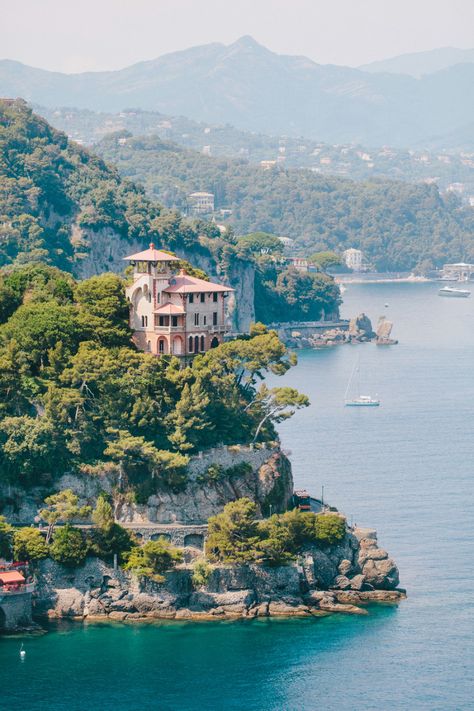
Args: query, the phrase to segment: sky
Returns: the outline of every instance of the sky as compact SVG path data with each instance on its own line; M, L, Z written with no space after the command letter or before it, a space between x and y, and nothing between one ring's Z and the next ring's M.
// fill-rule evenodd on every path
M0 0L2 22L0 58L14 59L33 66L64 72L92 71L122 68L136 62L155 58L166 53L216 41L228 44L243 35L251 35L260 43L277 53L306 55L317 62L354 66L400 54L448 46L474 48L474 0L83 0L74 3L69 0Z

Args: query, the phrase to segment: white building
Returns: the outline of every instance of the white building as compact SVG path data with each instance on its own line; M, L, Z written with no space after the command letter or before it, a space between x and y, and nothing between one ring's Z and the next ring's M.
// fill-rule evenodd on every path
M358 272L362 270L363 255L362 251L354 248L349 248L343 252L343 256L346 266L351 269L355 272Z
M189 195L189 201L191 209L194 214L208 214L214 212L214 194L207 192L194 192Z

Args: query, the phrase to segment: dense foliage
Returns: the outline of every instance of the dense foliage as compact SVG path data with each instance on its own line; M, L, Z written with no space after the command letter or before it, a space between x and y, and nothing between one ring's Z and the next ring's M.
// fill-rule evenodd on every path
M227 563L238 563L265 562L272 565L277 565L295 559L304 546L313 544L325 547L336 544L344 538L346 531L346 521L342 516L332 513L316 514L309 512L303 513L296 509L282 514L276 514L262 521L257 521L257 507L250 499L244 498L225 505L223 512L209 519L209 534L206 549L211 560Z
M399 183L380 179L353 182L342 178L328 177L306 170L265 170L242 159L213 158L163 142L155 137L128 138L123 145L115 134L98 145L98 149L104 157L114 162L123 176L137 180L144 184L148 192L169 207L187 208L187 195L194 190L207 190L215 194L216 208L227 208L233 210L229 222L237 233L243 234L256 230L295 238L297 249L307 254L328 249L340 252L349 247L360 247L378 270L411 269L425 260L439 265L446 261L474 261L473 210L461 207L455 195L441 196L436 185Z
M102 232L102 237L112 242L120 239L147 244L152 240L163 247L203 257L226 279L227 271L238 279L239 267L254 260L254 252L245 242L238 246L230 230L223 239L216 224L199 220L185 220L178 211L164 209L146 197L142 188L120 178L117 170L107 165L100 159L74 143L36 115L21 100L11 103L0 101L0 265L42 261L69 271L80 273L82 260ZM94 294L93 282L89 282L85 297L77 290L76 297L87 313L86 324L97 334L107 329L106 321L121 314L114 300L120 297L112 285L102 281L97 284L97 289L107 288L111 303L106 303L105 294ZM49 338L56 325L70 331L70 314L66 308L43 315L43 324L32 314L40 332L45 329ZM5 299L12 302L9 286L0 284L0 318L4 318L2 303ZM270 277L260 289L271 293L275 287ZM67 282L55 288L62 288L66 307L68 298ZM187 271L201 277L199 271L187 265ZM100 314L94 304L98 298L100 303ZM280 296L281 305L285 308L285 301ZM103 340L103 345L115 345ZM306 317L303 309L299 317Z
M279 389L272 398L264 398L257 385L266 369L281 375L290 367L292 360L275 333L261 326L254 329L250 338L228 342L196 358L184 369L174 357L159 358L136 350L130 340L123 282L118 276L107 274L77 283L66 274L46 265L29 265L4 270L0 275L0 305L4 321L0 326L0 481L27 484L47 483L64 472L77 470L93 474L106 464L144 500L159 486L178 488L185 483L188 454L221 442L230 444L274 437L273 423L304 403L297 392L286 393L278 409L272 412ZM49 499L43 517L51 524L70 521L80 514L71 491Z
M149 541L139 547L135 546L131 550L126 556L126 561L123 567L128 570L139 576L149 577L157 582L162 582L164 579L163 573L169 570L182 561L183 557L182 551L175 547L168 541L163 536L154 541Z

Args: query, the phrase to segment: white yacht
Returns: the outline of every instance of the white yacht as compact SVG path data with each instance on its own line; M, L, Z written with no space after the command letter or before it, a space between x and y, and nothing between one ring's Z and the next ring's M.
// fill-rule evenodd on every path
M352 407L375 407L380 406L380 401L376 396L375 398L369 395L364 395L360 394L360 369L359 362L356 362L352 371L346 390L344 402L345 406ZM349 397L349 394L353 378L356 370L359 376L359 385L358 389L359 393L356 397Z
M460 289L450 286L443 286L438 292L439 295L449 297L465 298L469 297L471 293L469 290L464 289Z

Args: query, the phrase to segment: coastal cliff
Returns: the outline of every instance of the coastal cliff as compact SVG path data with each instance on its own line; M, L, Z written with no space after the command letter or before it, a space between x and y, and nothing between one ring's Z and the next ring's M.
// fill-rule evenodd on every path
M195 584L193 562L184 564L167 574L163 583L137 577L122 570L116 570L96 558L88 558L84 566L71 571L49 560L40 563L37 574L37 594L34 613L39 617L85 619L103 618L128 621L154 619L223 619L280 616L318 617L334 613L367 614L366 605L377 602L396 603L405 597L404 591L397 589L399 579L397 566L384 550L378 547L376 532L371 529L349 529L340 545L323 548L313 546L304 551L297 562L279 566L252 565L214 565L209 567L205 584Z

